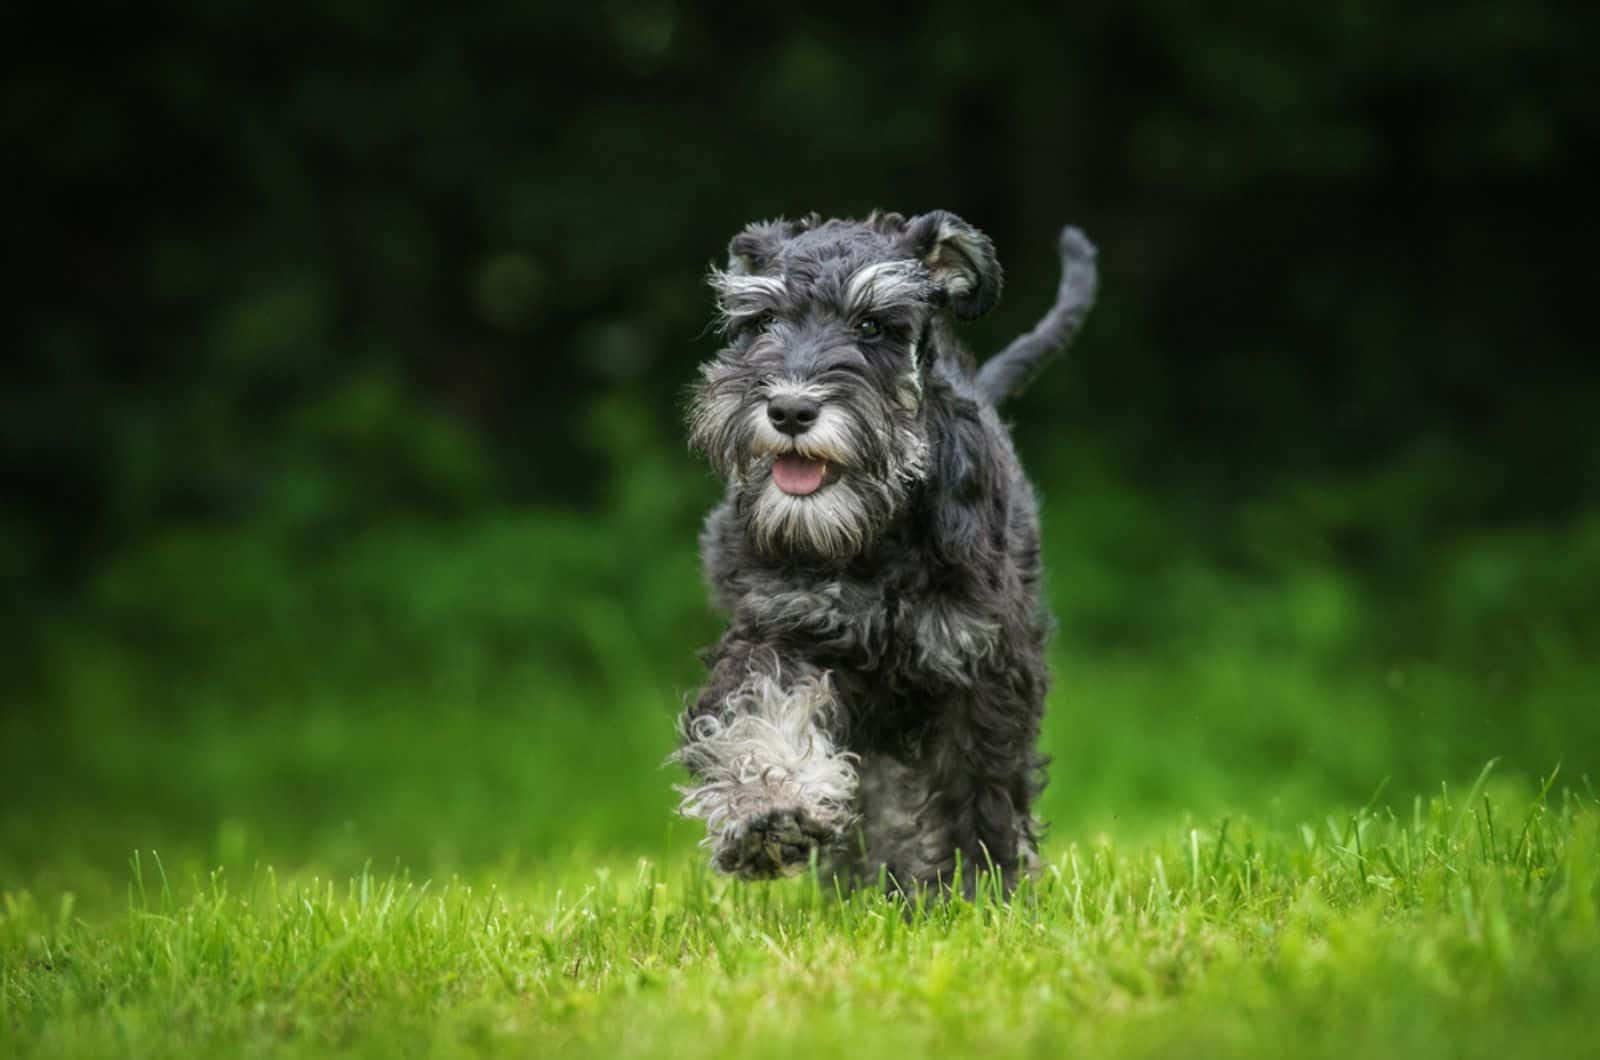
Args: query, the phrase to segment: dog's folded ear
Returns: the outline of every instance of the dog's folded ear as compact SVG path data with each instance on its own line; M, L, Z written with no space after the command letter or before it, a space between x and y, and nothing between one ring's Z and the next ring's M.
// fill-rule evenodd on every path
M905 226L904 246L912 256L924 262L958 318L964 320L974 319L988 312L999 300L1003 282L1003 275L990 237L949 211L937 210L910 219Z
M820 219L815 213L796 220L776 219L751 223L730 241L728 271L732 275L758 275L767 271L775 260L783 243L817 224Z

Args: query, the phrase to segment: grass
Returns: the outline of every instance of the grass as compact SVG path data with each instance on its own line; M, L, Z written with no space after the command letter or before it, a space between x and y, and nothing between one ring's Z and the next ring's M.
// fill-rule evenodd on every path
M0 922L0 1051L13 1056L165 1055L312 1055L336 1049L361 1055L804 1056L915 1051L940 1055L1572 1056L1595 1043L1591 1006L1600 993L1600 803L1567 790L1516 808L1485 795L1480 784L1457 802L1446 792L1399 814L1366 808L1285 831L1226 821L1131 851L1110 841L1062 849L1037 885L1005 905L988 897L912 910L874 895L836 896L816 877L773 886L728 885L687 866L598 873L561 889L518 881L502 886L425 882L365 872L349 880L283 879L267 868L235 881L222 871L178 885L153 854L135 855L126 911L92 927L75 917L70 897L51 904L8 892Z

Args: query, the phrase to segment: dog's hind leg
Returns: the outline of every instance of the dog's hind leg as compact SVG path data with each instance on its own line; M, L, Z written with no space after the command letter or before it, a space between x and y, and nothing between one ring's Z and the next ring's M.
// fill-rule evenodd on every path
M910 895L919 882L930 877L938 866L946 845L945 830L932 803L932 779L922 762L881 752L863 754L859 767L858 823L833 865L836 875L846 878L854 886L883 886L888 893Z
M796 874L805 868L814 852L821 854L838 845L853 819L857 779L853 756L838 750L840 712L828 674L801 660L783 658L772 648L725 641L712 667L712 679L680 721L681 747L674 757L688 769L694 782L682 787L681 813L705 820L714 868L749 880Z

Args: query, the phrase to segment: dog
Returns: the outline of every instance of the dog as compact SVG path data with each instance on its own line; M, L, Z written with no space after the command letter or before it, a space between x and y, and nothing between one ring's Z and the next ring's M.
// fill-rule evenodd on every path
M864 220L783 219L751 224L730 242L727 266L709 271L725 346L702 367L689 404L689 441L728 485L701 533L701 556L714 603L730 618L719 643L705 655L710 677L680 717L677 760L690 775L678 810L705 823L713 868L752 881L797 874L814 862L853 884L879 881L893 891L974 889L979 872L998 876L1006 893L1037 867L1040 827L1032 811L1048 763L1036 749L1047 686L1044 646L1052 622L1042 603L1037 503L995 407L1075 337L1093 302L1098 283L1095 248L1076 227L1059 234L1062 273L1055 304L1039 324L978 368L953 329L992 310L1002 291L1002 272L990 237L950 212L909 216L878 211Z

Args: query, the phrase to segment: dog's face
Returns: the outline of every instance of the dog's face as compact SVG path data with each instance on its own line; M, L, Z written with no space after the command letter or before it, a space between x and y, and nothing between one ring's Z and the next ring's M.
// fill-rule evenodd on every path
M728 268L710 273L727 345L701 369L690 412L690 440L733 485L751 542L761 553L839 560L860 552L891 522L929 471L929 436L922 396L935 359L942 354L933 325L936 314L947 309L965 320L985 312L998 298L1001 274L988 237L943 211L909 219L886 213L858 222L806 220L753 224L731 242Z

